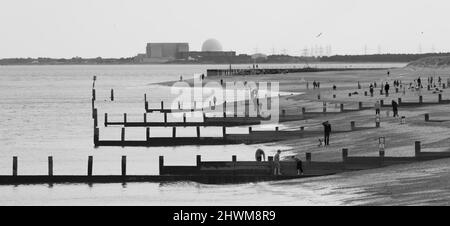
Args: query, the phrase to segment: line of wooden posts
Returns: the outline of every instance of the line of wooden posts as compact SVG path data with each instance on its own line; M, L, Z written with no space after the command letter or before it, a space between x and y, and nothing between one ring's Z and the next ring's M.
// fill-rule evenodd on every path
M121 156L121 176L127 176L127 156ZM12 174L13 177L19 176L18 171L18 157L13 155ZM88 156L87 172L86 176L89 177L93 175L93 156ZM53 160L53 156L48 156L48 176L50 177L54 175ZM421 153L421 141L415 141L415 157L419 157ZM348 149L343 147L342 152L342 161L345 162L349 156L348 155ZM310 152L305 153L305 158L306 162L312 162L312 153ZM159 160L159 169L164 166L164 157L160 155ZM386 156L384 150L379 150L379 157L382 158ZM232 155L232 161L234 162L238 161L236 155ZM200 155L197 155L197 163L200 161L201 157ZM273 161L273 156L268 157L269 162ZM443 157L448 157L448 155L443 155ZM372 158L371 156L366 158ZM364 158L363 156L359 158Z

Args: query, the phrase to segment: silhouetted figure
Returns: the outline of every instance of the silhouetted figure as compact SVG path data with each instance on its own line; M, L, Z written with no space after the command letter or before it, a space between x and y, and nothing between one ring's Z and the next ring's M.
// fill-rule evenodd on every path
M381 104L379 100L377 100L375 104L375 107L376 115L379 115L380 113L381 108Z
M372 84L371 84L370 83L369 90L370 94L373 98L374 88Z
M393 100L392 101L393 115L393 117L398 117L398 103Z
M263 150L261 149L257 149L255 153L255 157L256 161L261 162L261 161L265 161L265 154Z
M278 150L276 155L274 157L274 175L281 175L280 160L280 156L281 152L282 151Z
M384 87L386 95L387 96L389 96L389 89L390 87L388 82L387 81Z
M329 140L331 132L331 124L327 121L321 124L324 126L324 145L327 146L329 145Z
M297 176L298 175L299 175L303 174L304 170L303 172L302 162L298 157L294 156L292 156L292 158L295 162L296 161Z

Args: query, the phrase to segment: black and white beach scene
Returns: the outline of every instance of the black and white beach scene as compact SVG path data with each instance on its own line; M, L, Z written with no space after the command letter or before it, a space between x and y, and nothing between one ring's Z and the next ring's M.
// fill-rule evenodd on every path
M0 206L110 206L367 206L438 206L450 204L450 47L449 2L444 0L376 1L346 0L281 0L277 1L235 0L149 0L62 0L1 0L0 5Z

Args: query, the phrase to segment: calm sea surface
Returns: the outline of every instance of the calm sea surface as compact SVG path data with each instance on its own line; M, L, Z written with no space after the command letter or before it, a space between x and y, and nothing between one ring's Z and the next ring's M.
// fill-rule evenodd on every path
M191 165L195 164L195 156L201 154L203 160L230 160L231 155L237 155L239 160L253 160L254 152L260 146L269 154L282 147L265 147L261 145L193 146L148 148L136 147L93 147L93 123L91 115L91 92L93 75L97 75L96 90L101 139L120 139L120 127L103 128L103 114L108 111L110 120L122 120L122 113L128 113L128 121L141 121L144 113L144 93L146 93L151 107L159 107L161 99L168 103L175 97L169 88L153 84L158 82L178 80L180 75L187 79L196 74L206 73L206 68L228 68L228 65L136 65L84 66L0 66L0 175L11 175L12 156L19 156L19 175L41 175L47 173L47 156L53 156L55 175L86 174L87 156L94 155L94 174L120 174L120 157L127 154L127 173L139 175L158 174L158 156L164 155L166 164L176 164ZM0 186L0 205L155 205L252 205L278 204L283 205L338 204L345 194L335 195L324 195L329 193L332 185L305 185L293 183L267 182L238 185L205 185L194 183L164 183L95 184L90 186L84 184L60 185L49 186L45 185ZM317 67L385 67L404 66L398 64L321 64ZM127 129L126 139L144 139L145 131L141 128ZM152 129L152 136L171 136L171 129ZM213 136L221 136L219 129L209 128L201 133ZM181 136L188 136L195 131L187 127L176 132ZM110 89L115 90L115 102L109 101ZM161 115L156 114L149 116L149 120L161 120ZM301 67L304 65L281 65L280 67ZM260 65L260 67L276 67L280 65ZM244 68L250 65L239 65Z

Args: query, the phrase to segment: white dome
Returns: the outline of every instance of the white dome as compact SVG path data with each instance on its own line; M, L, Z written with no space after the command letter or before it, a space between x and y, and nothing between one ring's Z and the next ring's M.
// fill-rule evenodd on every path
M218 41L215 39L207 39L202 45L202 52L215 51L222 51L222 46L219 41Z

